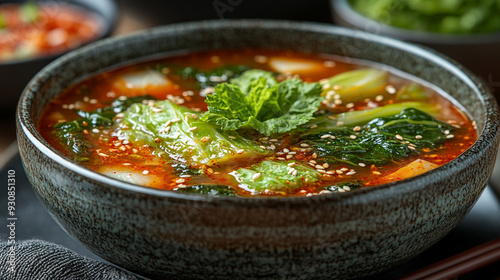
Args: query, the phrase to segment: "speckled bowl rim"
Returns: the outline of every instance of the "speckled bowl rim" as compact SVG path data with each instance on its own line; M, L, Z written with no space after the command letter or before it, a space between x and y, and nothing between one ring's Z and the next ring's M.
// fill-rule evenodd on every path
M393 39L377 35L370 35L370 40L380 44L396 48L402 51L420 56L446 69L457 76L469 86L479 98L485 108L485 123L482 131L478 131L479 136L477 141L468 149L454 160L447 164L418 176L399 181L368 188L364 188L349 192L327 194L318 196L304 197L217 197L194 194L185 194L172 191L155 189L132 184L108 177L86 168L66 158L47 143L36 129L37 124L33 122L30 116L30 109L34 102L29 100L35 93L29 88L36 88L39 81L69 61L84 57L87 52L94 49L111 48L118 42L124 43L135 38L147 36L168 36L179 31L185 32L202 28L222 28L226 27L253 28L283 28L314 32L335 34L356 39L356 34L352 30L325 24L276 20L212 20L177 24L154 28L146 31L103 40L71 52L61 57L47 66L33 78L22 93L17 110L17 118L22 131L37 149L57 163L82 176L116 188L141 194L180 200L212 202L241 207L250 207L255 204L260 206L279 207L283 205L305 205L315 201L340 201L351 204L361 204L369 201L381 199L422 189L431 184L442 180L441 175L458 172L472 165L475 160L473 155L485 152L495 141L498 136L498 128L493 125L500 119L495 99L484 82L462 66L456 62L431 50Z
M379 34L413 42L439 44L446 44L476 45L494 43L500 43L500 31L488 33L468 34L454 34L430 32L419 30L406 29L392 26L369 18L354 10L347 0L330 0L334 20L338 17L349 24L361 29L366 30L370 27L377 27L377 32L374 30L369 30L378 34Z

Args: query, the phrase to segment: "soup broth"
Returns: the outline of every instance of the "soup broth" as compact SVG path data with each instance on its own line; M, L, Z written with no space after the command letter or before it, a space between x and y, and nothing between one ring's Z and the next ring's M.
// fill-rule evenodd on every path
M220 196L308 196L350 191L408 178L438 167L454 159L472 145L477 138L475 125L464 111L430 85L381 65L363 62L350 63L338 57L294 52L249 49L245 50L221 50L184 54L127 66L97 75L67 89L47 106L39 123L39 131L49 144L69 158L92 170L117 179L152 188Z

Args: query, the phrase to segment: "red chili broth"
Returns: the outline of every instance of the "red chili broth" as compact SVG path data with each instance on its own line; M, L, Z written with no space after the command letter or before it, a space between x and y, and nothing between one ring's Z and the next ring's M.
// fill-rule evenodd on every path
M136 64L100 74L67 89L46 107L39 123L39 131L49 144L69 158L71 154L64 149L53 132L53 127L57 122L74 120L79 117L74 111L75 108L88 111L107 106L120 95L129 97L149 94L161 100L166 99L168 95L181 97L186 101L181 105L206 111L204 99L192 85L171 73L165 72L174 85L158 89L142 90L117 90L112 81L123 74L138 70L155 69L162 65L179 65L196 67L206 70L225 65L243 64L255 68L271 71L267 64L255 61L262 57L281 56L304 59L320 63L324 67L315 73L299 75L302 80L312 82L327 78L343 72L369 66L377 68L376 64L350 64L336 57L287 51L255 50L217 50L182 55ZM354 177L367 187L387 183L383 177L418 158L440 165L444 164L456 158L474 143L477 138L475 127L467 115L445 97L428 87L425 89L431 93L431 102L441 103L443 118L439 118L440 121L447 122L461 127L454 131L454 137L448 140L436 151L424 152L417 156L412 156L399 163L394 163L381 167L370 166L362 167L354 167L343 164L330 164L327 170L354 169L356 174L352 176L342 174L326 175L318 182L286 194L270 191L259 195L281 195L304 196L318 193L322 188ZM91 161L80 163L93 170L114 169L135 172L152 180L146 186L159 189L172 190L178 187L179 178L174 174L167 158L156 157L152 148L118 141L117 136L111 136L113 128L99 130L99 134L89 131L84 137L92 142L96 149L92 152L94 156ZM204 183L211 182L235 187L239 195L250 196L249 192L237 187L236 180L224 173L237 167L248 167L255 162L235 162L231 167L214 167L204 168L207 178ZM314 158L311 152L298 152L292 160L305 161L306 165L312 160L316 160L319 165L325 162ZM397 89L411 81L391 73L389 83ZM354 108L347 109L343 104L335 108L336 112L366 109L366 102L355 102ZM391 103L390 94L386 94L383 100L375 103L379 106ZM124 158L133 154L140 155L136 161L127 158L126 162L132 165L123 166ZM286 140L275 150L282 150L287 144ZM185 91L194 91L194 96L187 96ZM195 184L196 182L188 180L186 184Z

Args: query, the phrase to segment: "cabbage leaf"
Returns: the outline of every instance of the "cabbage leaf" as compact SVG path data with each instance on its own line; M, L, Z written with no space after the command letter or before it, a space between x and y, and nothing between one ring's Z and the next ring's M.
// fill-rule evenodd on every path
M261 149L256 143L243 137L233 131L222 131L216 126L199 120L199 113L168 101L158 101L154 105L142 104L134 104L126 111L121 126L120 133L132 141L141 144L146 144L157 149L159 153L164 152L171 158L178 161L187 163L191 166L208 165L206 166L222 165L239 158L251 159L267 154L265 150Z

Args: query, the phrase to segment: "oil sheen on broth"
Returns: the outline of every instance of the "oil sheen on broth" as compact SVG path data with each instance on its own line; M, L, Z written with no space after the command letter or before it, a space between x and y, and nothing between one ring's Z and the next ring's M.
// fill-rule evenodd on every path
M308 196L350 191L408 178L438 167L454 159L472 145L477 138L475 126L468 116L450 100L436 92L433 87L380 65L357 61L353 64L336 57L293 52L292 51L249 50L220 50L178 55L158 60L134 64L97 75L67 89L47 106L39 123L39 131L48 142L67 157L90 169L114 178L152 188L219 196Z

